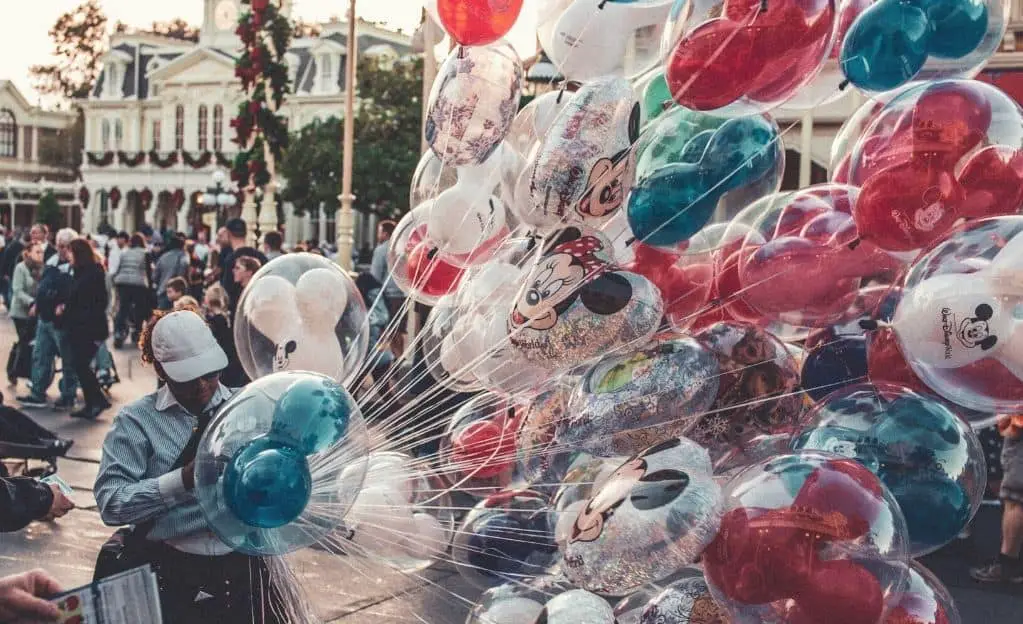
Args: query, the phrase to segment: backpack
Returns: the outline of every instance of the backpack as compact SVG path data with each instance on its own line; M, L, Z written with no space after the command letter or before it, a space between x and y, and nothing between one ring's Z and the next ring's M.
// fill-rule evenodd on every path
M73 277L59 266L46 266L38 285L36 300L37 314L40 319L49 322L54 322L57 318L55 312L57 305L67 303L70 294Z

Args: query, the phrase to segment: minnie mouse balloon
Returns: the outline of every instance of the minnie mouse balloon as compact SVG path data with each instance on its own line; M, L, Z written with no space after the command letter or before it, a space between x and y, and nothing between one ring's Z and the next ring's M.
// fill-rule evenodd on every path
M673 0L610 0L605 2L590 0L549 0L539 9L537 35L541 46L558 69L568 80L586 82L602 76L613 75L632 77L643 73L659 61L659 52L656 44L663 32Z
M717 603L726 609L731 621L779 621L806 624L821 622L841 624L869 624L883 621L886 597L901 587L906 578L906 528L898 505L874 474L855 461L824 454L807 452L777 456L753 465L734 476L724 489L725 510L717 536L702 555L707 582Z
M581 449L597 456L632 455L666 438L686 434L713 403L718 393L719 366L713 354L693 339L666 335L655 339L651 345L634 353L606 356L584 374L570 403L567 416L558 424L556 438L563 446Z
M642 344L656 331L663 313L663 305L658 291L650 281L640 275L620 270L609 255L610 244L599 232L572 227L562 231L546 245L546 250L522 281L508 317L508 339L512 347L534 367L553 373L566 371L610 350L629 344Z
M829 50L836 18L835 4L828 0L772 0L767 5L759 0L726 0L703 4L679 3L670 37L665 40L667 83L675 101L690 109L734 116L741 116L770 109L784 102L816 75Z
M1020 208L1016 194L1020 178L1011 164L1015 155L1023 146L1023 112L1016 103L995 87L975 81L950 80L919 85L907 90L890 102L856 145L850 160L849 179L863 185L854 210L860 237L891 251L910 251L924 247L941 238L958 219L1016 213ZM892 130L873 128L881 124L892 125Z
M364 360L368 346L368 331L366 306L352 279L334 263L321 256L307 253L295 253L277 258L258 270L240 298L234 326L234 336L240 362L249 378L256 379L279 371L302 370L320 373L339 381L358 370Z
M531 166L529 188L532 199L532 211L521 215L522 220L529 225L540 228L577 223L595 225L607 220L621 207L633 181L635 160L631 148L639 133L639 109L631 85L623 78L607 77L586 84L575 93L551 126Z
M671 438L638 454L624 463L604 482L595 488L592 496L576 517L567 541L559 544L564 558L563 569L568 579L580 587L599 593L622 595L646 583L662 579L695 560L714 536L720 519L721 492L711 475L711 465L706 451L686 438Z
M479 165L488 159L508 133L518 108L523 72L519 57L508 43L499 43L483 47L454 49L441 67L431 92L425 127L425 136L428 144L444 163L451 166Z
M1023 266L1023 217L999 217L964 224L952 232L948 238L914 263L907 275L902 299L897 306L892 325L912 369L934 392L959 405L982 412L1015 413L1023 410L1023 334L1019 330L1015 309L1023 297L1023 287L1015 276Z
M1000 45L1006 28L1006 4L997 0L952 0L923 4L907 0L880 0L860 14L849 29L842 43L840 55L842 70L849 81L859 89L872 92L889 91L915 79L920 80L973 76Z
M648 603L641 616L638 624L725 624L727 620L723 609L714 601L707 583L700 572L692 569L692 573L669 585Z
M437 0L437 13L444 28L458 44L469 46L487 45L498 40L511 30L522 8L523 0L441 0Z

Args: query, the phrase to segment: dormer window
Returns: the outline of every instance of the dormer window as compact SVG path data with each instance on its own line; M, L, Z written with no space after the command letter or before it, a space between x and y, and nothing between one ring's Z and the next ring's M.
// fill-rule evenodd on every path
M327 53L319 55L318 64L318 85L320 93L333 93L337 92L337 76L335 59L332 54Z
M289 53L285 55L285 61L288 67L288 71L289 81L291 85L291 93L298 93L298 72L301 62L299 57L293 53Z
M106 66L105 73L105 87L104 94L106 98L117 98L121 97L124 77L124 67L119 63L111 63Z

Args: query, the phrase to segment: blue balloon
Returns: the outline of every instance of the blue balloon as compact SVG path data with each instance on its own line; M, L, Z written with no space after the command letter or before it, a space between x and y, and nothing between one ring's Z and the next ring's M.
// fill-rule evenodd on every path
M926 62L931 41L932 30L927 14L912 2L905 0L881 0L871 6L858 17L846 34L841 51L840 62L846 78L854 85L862 89L878 92L891 90L905 84L917 74Z
M294 520L302 513L309 501L312 488L312 481L305 455L299 450L283 444L266 436L261 436L246 444L236 452L225 469L223 478L224 498L228 507L242 523L252 527L270 529L283 526Z
M989 13L986 3L982 0L913 0L913 4L925 12L928 19L931 33L928 42L928 54L942 58L962 58L973 52L983 40L988 28Z
M686 240L701 230L711 218L721 197L729 189L713 187L700 165L688 163L675 163L661 167L634 186L628 200L627 217L632 230L637 239L648 245L671 245Z
M536 576L544 573L557 549L546 512L540 512L532 518L523 518L498 512L485 515L464 528L470 532L467 543L466 561L475 568L477 573L496 580L505 579L510 576Z
M683 162L697 164L701 161L715 132L714 130L704 130L694 136L686 142L679 156L679 162Z
M778 136L774 126L763 116L755 115L736 119L730 119L714 132L710 139L700 163L714 184L726 191L744 186L767 175L775 166Z
M355 402L344 388L331 379L310 376L296 381L281 395L275 406L270 434L270 438L299 449L307 455L327 450L342 439L346 434L352 414L358 411Z
M861 384L833 394L820 404L810 416L814 423L794 439L793 448L837 453L857 460L877 475L897 500L907 521L911 555L915 557L931 552L954 539L970 521L980 502L985 486L986 470L979 441L969 426L939 400L898 386Z
M865 336L829 336L827 340L810 351L807 355L802 368L801 376L802 386L807 395L816 401L820 401L833 392L849 385L865 381L867 374L867 361L866 340Z

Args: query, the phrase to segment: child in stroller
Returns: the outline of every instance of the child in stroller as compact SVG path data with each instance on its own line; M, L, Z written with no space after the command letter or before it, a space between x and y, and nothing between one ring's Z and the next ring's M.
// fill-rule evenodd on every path
M38 424L21 411L2 404L3 398L0 393L0 476L28 476L40 478L54 474L57 470L57 458L65 456L73 444L72 440L62 439ZM30 467L29 460L36 460L43 463L42 467Z

